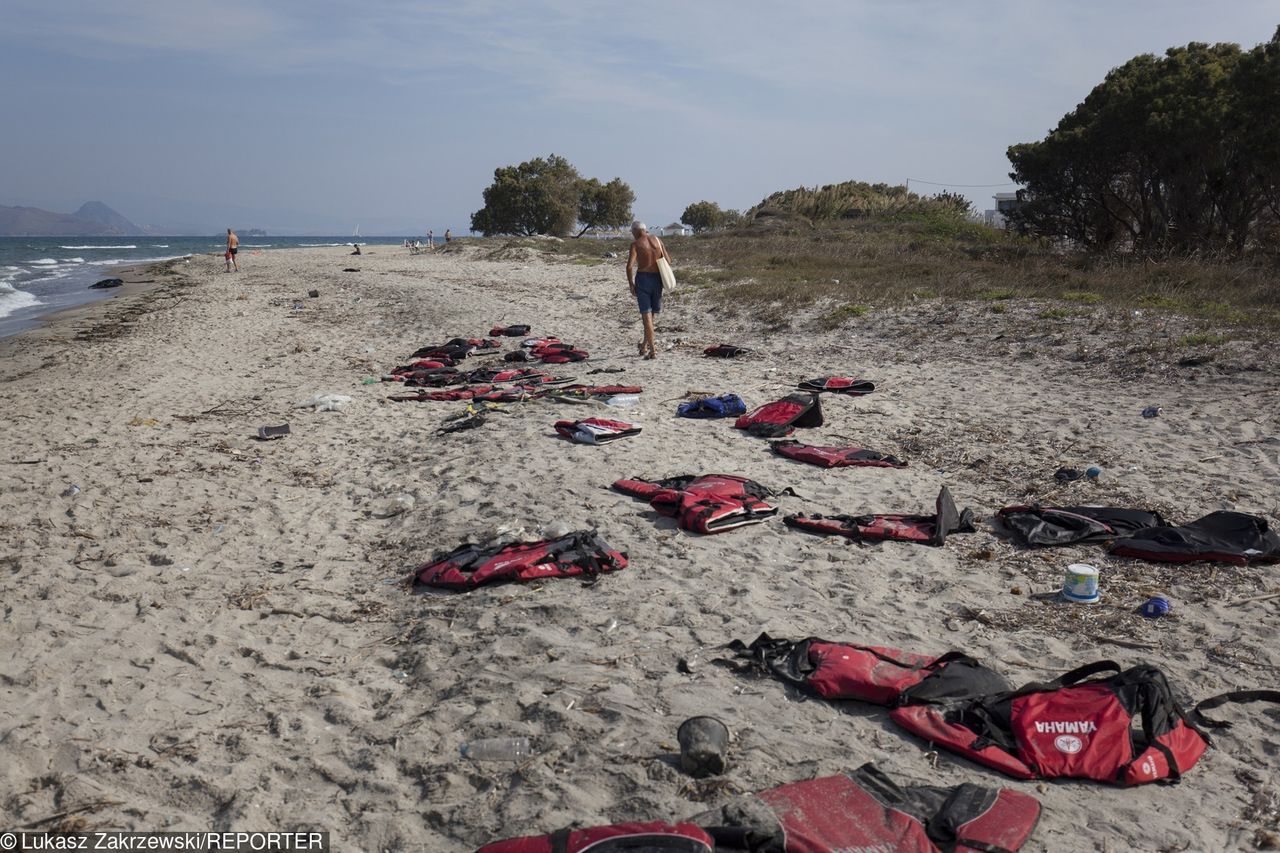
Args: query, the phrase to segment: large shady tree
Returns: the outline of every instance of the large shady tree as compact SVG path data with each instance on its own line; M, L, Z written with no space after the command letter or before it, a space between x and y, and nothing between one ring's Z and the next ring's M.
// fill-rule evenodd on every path
M484 206L472 215L471 230L490 236L499 234L568 236L580 225L578 236L593 228L622 227L630 222L634 193L619 177L603 184L597 179L584 179L566 158L553 154L546 157L495 169L493 183L483 192Z

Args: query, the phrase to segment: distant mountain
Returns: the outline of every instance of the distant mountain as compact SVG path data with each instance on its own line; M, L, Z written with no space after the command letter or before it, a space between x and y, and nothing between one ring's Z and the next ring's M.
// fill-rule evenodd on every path
M0 236L145 236L148 232L101 202L94 201L85 204L73 214L56 213L32 207L9 207L0 205Z

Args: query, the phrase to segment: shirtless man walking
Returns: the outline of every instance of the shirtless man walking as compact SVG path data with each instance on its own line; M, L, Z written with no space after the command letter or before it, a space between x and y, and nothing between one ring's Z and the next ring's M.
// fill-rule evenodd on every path
M238 237L231 228L227 228L227 235L228 271L234 270L238 271L237 257L239 241Z
M654 338L654 315L660 313L663 285L658 269L658 259L665 257L670 263L670 257L661 241L648 234L646 224L637 220L632 223L633 242L630 248L626 270L631 294L637 301L643 325L643 339L638 345L639 354L646 359L656 359L656 350Z

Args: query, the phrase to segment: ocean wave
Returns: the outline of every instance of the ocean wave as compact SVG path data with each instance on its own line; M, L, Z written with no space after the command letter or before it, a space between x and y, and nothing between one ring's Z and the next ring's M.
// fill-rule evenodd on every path
M170 255L154 257L138 258L119 258L98 260L87 262L93 265L104 266L112 266L122 264L138 265L162 262L179 258L191 257L190 253L179 255Z
M5 283L0 282L0 318L21 310L39 304L40 300L32 294L25 291L16 289Z
M273 244L241 244L241 247L246 248L268 248L273 246Z
M43 266L58 265L58 260L51 258L44 258L28 261L26 263L37 266Z
M150 247L155 248L169 248L169 244L150 244Z
M348 243L301 243L296 245L300 247L333 247L351 245Z
M136 249L137 245L63 245L58 248L72 250L99 249Z
M85 263L84 258L78 257L73 258L67 258L61 259L62 263L76 264L80 264Z

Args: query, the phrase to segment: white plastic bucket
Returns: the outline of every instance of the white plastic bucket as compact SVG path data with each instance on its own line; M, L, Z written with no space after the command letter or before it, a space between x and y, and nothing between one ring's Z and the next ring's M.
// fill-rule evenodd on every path
M1085 564L1071 564L1065 569L1062 597L1069 601L1080 603L1094 603L1100 600L1098 568Z

